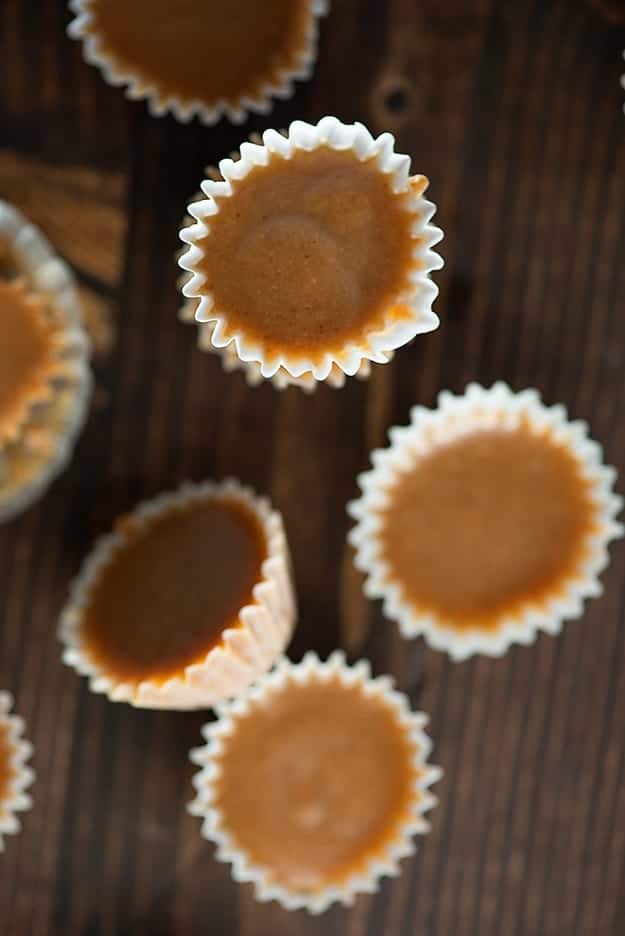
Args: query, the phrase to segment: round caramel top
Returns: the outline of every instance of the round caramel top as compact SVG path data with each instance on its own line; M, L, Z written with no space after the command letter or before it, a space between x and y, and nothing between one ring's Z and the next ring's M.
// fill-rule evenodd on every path
M393 193L390 178L379 170L375 160L360 161L352 151L337 151L324 147L311 151L296 150L291 159L274 156L266 167L255 167L242 180L233 182L234 196L219 199L219 213L210 218L208 235L196 243L204 252L195 269L207 277L201 291L212 296L217 313L225 318L227 334L242 333L264 346L266 356L282 350L314 357L317 352L340 350L348 342L362 340L369 331L382 328L389 318L406 316L406 309L397 302L409 286L409 274L413 265L411 227L414 217L408 208L407 193Z
M293 681L273 692L242 716L236 717L234 733L223 740L224 749L218 760L222 772L217 785L215 806L221 813L221 825L252 864L262 867L271 882L302 892L313 893L364 870L370 858L383 856L388 845L396 840L414 799L414 747L393 709L377 697L367 696L359 686L346 687L335 677L325 683L317 677L302 685Z
M576 457L547 434L538 435L525 426L516 429L475 432L433 450L431 454L419 458L412 469L401 474L391 494L391 504L383 515L382 554L390 566L389 577L402 585L406 597L419 613L433 613L451 627L494 628L500 616L523 605L546 601L574 573L583 559L586 537L592 528L593 512L589 484L582 478Z
M248 508L233 501L206 500L175 508L141 523L131 516L118 524L125 543L114 550L109 563L102 568L89 594L82 621L81 638L87 654L107 676L115 681L137 683L144 679L165 680L192 663L202 661L208 652L218 644L225 628L237 625L239 612L245 605L253 603L252 590L261 577L261 565L268 551L261 524Z
M236 4L201 0L91 0L88 7L92 17L87 33L97 36L103 51L123 74L141 78L141 84L156 89L161 97L177 97L184 103L198 100L210 107L222 99L235 104L242 96L254 98L260 94L263 84L280 81L280 71L294 71L298 66L300 54L307 49L312 22L309 0L237 0Z
M21 282L0 279L0 443L14 437L20 426L28 416L32 405L47 397L50 391L49 382L57 367L56 333L46 313L44 305L36 297L28 295Z
M14 747L10 740L9 727L6 722L0 722L0 818L5 814L5 806L10 794L10 788L15 772L11 764L11 758L14 751Z

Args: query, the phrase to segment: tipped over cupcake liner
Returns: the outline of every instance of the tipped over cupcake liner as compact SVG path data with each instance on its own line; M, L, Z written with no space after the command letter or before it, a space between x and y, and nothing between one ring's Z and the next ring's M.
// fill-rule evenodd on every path
M623 536L624 526L616 519L624 501L612 491L617 472L603 464L601 447L589 438L587 423L568 420L564 405L545 406L536 390L528 389L517 394L500 381L488 389L471 383L463 395L455 396L446 390L440 393L436 410L414 406L409 426L392 428L389 433L390 447L371 453L373 468L358 477L362 497L348 504L348 513L356 522L347 539L355 549L355 565L365 576L365 594L371 599L382 599L384 616L397 622L403 636L409 638L421 636L435 649L448 652L452 659L460 661L478 653L496 657L503 655L513 643L529 645L534 642L539 632L559 633L565 620L577 618L583 613L584 600L602 594L600 575L609 562L608 545L611 540ZM383 512L391 501L393 488L402 473L411 468L419 457L426 456L440 446L479 431L516 428L523 423L540 433L547 433L576 459L582 478L590 485L590 496L595 512L594 528L584 539L584 559L575 573L567 577L546 600L537 605L529 601L513 612L501 614L496 627L491 630L452 627L434 613L423 613L413 605L401 582L393 578L392 569L383 557L380 539Z
M424 814L438 803L428 788L442 777L441 769L427 763L433 745L424 730L428 720L423 713L411 711L407 697L395 690L393 680L387 676L372 679L369 664L366 660L349 667L342 652L337 650L324 663L310 651L298 665L282 659L275 669L257 682L244 697L218 707L218 720L204 726L202 730L206 745L191 751L191 761L201 768L192 781L197 795L188 808L190 813L202 819L202 836L216 844L218 860L230 864L232 877L236 882L253 884L255 898L262 902L275 900L286 910L305 909L314 914L322 913L335 903L351 905L359 893L376 893L381 878L398 876L402 859L415 853L414 835L427 833L430 828ZM415 775L409 819L402 824L393 837L368 858L364 869L340 882L311 893L296 891L273 881L270 868L258 866L230 835L216 800L217 785L222 775L220 762L227 740L237 730L237 723L291 684L303 685L313 682L325 682L337 678L347 688L360 687L365 695L381 700L405 730L413 753L412 759ZM261 790L258 804L263 804Z
M431 249L442 237L442 232L430 223L436 207L422 196L428 181L422 176L409 177L410 158L395 152L393 136L387 132L375 139L362 124L345 125L333 117L323 117L316 126L295 120L286 134L267 129L262 136L262 145L249 142L242 143L239 160L223 159L219 165L222 181L207 177L202 184L204 198L189 205L188 213L196 222L181 229L180 238L189 247L179 258L179 265L188 274L182 286L183 295L196 305L185 305L184 316L193 313L197 323L210 326L200 337L205 346L223 353L227 350L231 357L247 367L253 379L278 377L279 381L304 380L309 385L314 381L338 382L366 370L368 363L387 363L393 351L412 340L416 335L434 330L439 324L431 306L439 291L428 275L442 266L442 258ZM196 266L205 254L199 244L209 234L211 219L219 213L221 201L236 195L236 184L256 167L266 166L274 159L289 160L298 150L311 151L323 147L341 151L352 150L359 161L374 160L381 173L390 176L394 193L408 195L408 210L413 216L411 234L414 241L409 291L394 298L393 305L402 304L410 313L399 321L390 308L382 326L329 351L309 356L284 349L270 354L263 344L242 331L231 332L227 319L216 306L212 297L203 292L205 277Z
M137 682L120 682L111 676L91 658L81 635L83 615L101 571L127 540L122 525L98 540L71 586L69 599L61 615L59 636L64 645L63 661L87 678L91 691L105 694L111 701L128 703L142 708L177 709L208 708L243 691L274 664L290 640L296 616L296 604L291 578L289 553L281 517L264 498L260 498L233 479L218 483L184 484L176 492L162 494L137 506L128 517L134 524L147 525L153 518L167 514L171 510L210 500L240 504L254 515L264 531L267 554L261 565L260 579L252 591L253 603L240 608L236 624L225 629L218 644L208 651L203 660L188 665L180 673L166 680L147 679Z
M184 99L174 93L161 92L152 78L134 69L121 67L115 60L115 55L108 52L102 39L93 31L92 0L70 0L69 7L76 17L68 26L68 36L83 41L83 58L87 63L98 67L106 82L112 86L125 86L125 96L131 100L145 100L151 116L160 117L169 113L181 123L187 123L196 118L204 125L212 126L224 117L234 124L241 124L252 114L268 114L274 106L274 101L291 98L295 90L295 82L308 80L312 74L317 56L319 33L319 20L329 12L330 0L308 0L310 23L303 46L298 52L294 66L288 69L284 68L265 78L257 87L232 99L202 100L198 98ZM257 82L260 76L250 76L251 81Z
M5 692L0 692L0 729L6 730L6 737L10 751L10 767L12 775L9 781L7 795L0 799L0 853L4 847L3 836L19 833L20 822L16 814L30 809L32 805L31 797L26 791L35 779L34 771L26 764L33 754L32 744L24 739L24 722L20 717L10 714L13 704L11 696Z
M85 423L92 387L89 365L89 342L81 322L81 312L73 277L67 265L57 257L44 235L14 207L0 200L0 242L6 254L7 274L13 278L12 288L24 295L28 289L27 302L38 305L42 313L48 315L56 333L57 363L38 399L34 399L28 413L22 416L0 446L0 522L9 519L32 504L64 469L70 460L77 439Z

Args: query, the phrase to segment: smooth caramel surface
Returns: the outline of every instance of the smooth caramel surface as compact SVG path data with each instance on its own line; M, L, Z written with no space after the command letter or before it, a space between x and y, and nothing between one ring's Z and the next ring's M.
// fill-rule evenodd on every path
M282 70L291 70L297 66L299 53L306 48L312 17L309 0L239 0L235 3L220 3L204 0L91 0L89 7L93 20L88 28L90 34L97 35L104 51L122 71L143 79L144 84L155 87L163 97L176 96L184 102L198 100L210 106L221 99L235 103L243 96L255 97L264 83L275 81Z
M408 599L419 613L434 613L452 627L496 628L499 615L525 604L544 602L575 571L583 557L586 538L594 518L588 483L581 477L575 457L547 435L537 435L524 426L517 429L476 432L440 447L416 463L412 470L402 473L392 491L391 504L383 516L382 551L391 568L390 577L401 584Z
M267 550L263 529L254 515L246 508L234 502L217 502L211 500L173 509L141 526L131 517L119 525L128 541L113 554L111 562L103 568L90 594L83 618L81 636L88 654L105 673L117 681L163 680L205 656L220 640L225 628L236 625L241 607L252 602L252 589L261 578L261 565Z
M29 408L41 391L45 393L48 374L54 366L54 346L53 329L48 323L40 303L34 298L29 296L21 284L0 278L0 442L27 414Z
M223 815L223 826L252 862L266 871L271 881L295 890L312 893L362 870L371 857L382 854L386 846L397 837L400 824L406 819L416 775L412 761L413 751L405 730L392 710L378 699L367 698L359 687L346 688L335 677L329 682L314 681L301 685L292 682L236 721L236 731L224 741L225 749L219 760L222 771L217 790L217 805Z
M407 207L406 194L393 194L389 177L382 173L372 159L361 163L352 151L337 151L324 147L310 152L298 150L290 160L274 157L267 167L255 167L242 181L234 183L234 197L219 199L219 213L210 218L208 236L197 244L205 253L196 268L207 277L203 290L212 295L217 311L225 317L227 333L242 332L271 351L283 349L312 353L336 349L382 326L387 316L403 314L396 304L399 295L409 286L408 277L412 264L411 214Z
M14 776L14 770L11 765L10 761L13 751L13 746L10 741L8 725L5 723L0 723L0 817L3 816L5 811L3 807L9 796L11 782Z

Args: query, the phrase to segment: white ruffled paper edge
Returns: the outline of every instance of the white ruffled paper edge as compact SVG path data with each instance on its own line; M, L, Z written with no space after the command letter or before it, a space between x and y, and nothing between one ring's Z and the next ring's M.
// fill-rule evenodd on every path
M232 864L231 874L238 883L253 883L256 899L262 902L275 900L286 910L305 909L314 914L322 913L333 903L352 904L358 893L374 893L382 876L396 877L400 872L400 860L416 852L414 835L428 833L430 825L423 815L438 803L428 788L442 777L442 769L426 763L433 745L424 730L428 720L426 714L411 711L407 697L395 690L393 681L388 675L372 679L369 662L363 661L348 667L343 651L335 651L326 662L321 662L313 652L307 653L300 664L294 664L283 658L274 670L254 685L247 695L218 709L218 720L203 727L202 733L207 745L190 751L190 760L201 768L192 781L197 794L188 808L189 812L203 820L201 834L217 846L216 854L219 861ZM216 784L221 776L218 760L224 749L223 742L235 731L237 722L292 682L301 685L313 680L327 681L338 677L346 688L361 687L366 696L380 698L396 716L399 722L406 730L414 751L414 766L418 774L414 784L412 818L403 825L394 843L387 848L384 858L371 858L365 872L350 876L342 885L329 887L315 894L296 892L271 882L269 870L255 865L244 851L240 850L223 825L223 816L214 804ZM259 791L259 808L262 808L262 791Z
M262 377L268 379L283 371L296 379L310 373L315 380L326 381L334 367L348 376L356 375L364 361L387 363L388 354L412 340L416 335L434 330L440 322L431 307L439 291L428 274L442 267L444 261L431 248L442 239L442 231L429 223L435 212L435 205L420 195L410 196L410 209L414 216L412 232L416 239L412 255L420 267L411 273L409 294L396 297L396 302L409 306L414 313L410 321L396 321L379 331L368 335L360 344L350 343L337 354L326 353L320 362L298 356L291 359L287 353L266 360L263 347L243 334L228 335L227 323L215 308L211 297L202 293L206 278L196 267L205 254L197 244L209 234L210 218L219 212L219 201L234 194L233 184L245 177L255 166L266 166L274 156L290 159L297 150L311 151L323 146L338 150L352 150L360 160L375 159L381 172L391 176L393 192L409 193L410 156L395 153L393 134L385 133L375 139L361 123L347 125L328 115L314 125L299 121L292 122L286 136L271 128L262 134L263 145L246 142L240 146L240 160L224 159L218 165L224 181L204 180L201 185L205 198L189 205L187 211L196 222L180 230L180 239L190 247L178 259L180 267L191 275L182 289L184 297L199 300L194 315L198 323L214 323L209 342L217 349L224 349L232 343L237 356L242 362L259 364Z
M505 383L497 382L489 390L474 383L469 384L464 395L456 396L445 390L439 396L436 411L417 405L411 410L411 425L390 429L390 447L371 453L373 469L360 475L358 481L363 496L348 505L348 514L358 522L348 535L348 540L355 549L355 564L366 576L364 588L367 598L382 599L384 616L398 622L402 636L409 638L423 636L433 648L447 652L453 660L461 661L479 652L494 657L502 656L513 643L529 645L534 642L539 631L558 634L565 620L582 616L584 599L603 593L599 576L608 563L608 542L623 535L624 527L615 520L623 505L623 499L612 492L617 471L602 464L602 447L587 437L588 425L581 421L568 421L565 406L544 406L536 390L530 389L515 394ZM582 475L592 483L592 495L601 529L587 538L590 556L574 577L564 583L559 593L541 608L533 607L502 618L498 630L491 632L451 629L435 616L418 613L411 604L400 583L392 581L390 565L381 558L379 535L382 526L380 514L389 504L391 490L401 472L412 467L416 456L425 455L434 447L482 429L515 429L523 417L540 431L547 430L555 441L566 446L578 462Z
M20 273L34 293L44 295L67 322L66 345L72 356L68 374L75 392L72 396L72 404L63 412L62 429L57 436L53 451L42 459L40 472L4 499L0 488L0 522L7 521L36 501L69 463L77 439L85 424L92 390L92 380L89 364L90 343L82 324L80 305L73 276L69 267L57 255L41 231L13 206L0 200L0 238L8 242Z
M199 325L198 347L203 351L217 355L221 360L223 370L227 373L241 371L249 387L255 387L264 382L260 364L252 362L242 362L232 344L225 348L219 349L215 348L211 340L214 323ZM282 369L268 380L276 390L281 391L293 386L298 387L309 395L315 391L319 383L310 373L297 378L290 375ZM334 367L324 383L336 390L345 386L346 376L342 370ZM179 314L180 319L187 322L193 321L196 300L187 300ZM363 381L369 379L372 369L371 363L365 359L354 376ZM392 360L395 352L389 352L385 355L387 363Z
M82 615L101 570L125 541L123 531L115 531L99 539L70 588L70 597L61 614L59 636L64 645L63 661L89 680L89 687L93 692L105 694L112 702L127 702L141 708L180 709L208 708L223 700L242 692L256 679L273 666L290 640L296 616L296 604L291 580L289 552L281 516L263 499L231 478L221 483L184 484L175 492L166 493L138 505L129 516L143 524L176 508L208 500L237 502L254 514L263 527L267 546L267 556L261 565L261 578L252 591L254 602L239 611L239 624L224 631L219 645L208 652L203 662L186 666L183 676L176 676L163 683L147 680L137 683L119 683L111 679L89 656L81 640Z
M269 113L276 99L284 100L293 96L295 81L306 81L311 77L317 56L319 33L319 19L329 12L330 0L309 0L310 10L310 26L305 44L299 54L297 65L294 69L282 69L274 82L265 82L256 97L243 96L233 101L222 99L210 104L198 99L183 101L173 94L163 98L156 87L139 74L119 68L103 48L100 39L90 32L92 17L89 9L91 0L70 0L69 9L77 15L67 28L68 36L83 41L83 56L86 62L99 68L106 82L113 86L125 86L125 96L131 100L146 100L150 114L158 118L170 112L180 123L187 123L196 117L203 125L212 126L225 116L232 124L242 124L250 113L263 114Z
M32 798L25 792L35 779L34 771L25 763L31 758L33 751L32 744L23 738L25 724L22 718L9 714L13 706L12 696L6 692L0 692L0 725L7 726L9 743L12 749L10 763L14 774L11 780L8 798L0 801L0 852L4 850L3 835L19 833L21 825L16 813L29 810L32 806Z

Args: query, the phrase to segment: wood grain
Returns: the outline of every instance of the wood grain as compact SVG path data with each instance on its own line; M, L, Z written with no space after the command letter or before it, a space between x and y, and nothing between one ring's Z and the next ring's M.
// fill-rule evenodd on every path
M63 33L70 16L62 0L4 0L0 7L0 196L14 202L45 230L77 272L96 339L97 401L71 467L38 506L0 530L0 686L13 692L36 749L35 806L0 860L0 930L4 936L344 936L620 936L625 930L625 552L615 546L602 597L556 639L546 637L497 661L480 658L459 664L400 637L363 595L346 543L345 502L356 493L355 478L392 423L405 422L415 401L431 405L441 387L459 390L471 379L537 386L548 402L564 401L574 416L588 420L609 461L625 472L625 316L625 121L619 82L625 18L616 0L335 0L323 34L316 77L266 120L210 129L153 119L101 80ZM70 579L94 537L137 500L188 479L233 474L271 496L284 513L294 558L302 614L291 655L312 647L325 655L338 644L372 657L375 672L392 671L417 706L430 713L436 761L446 769L431 833L397 880L320 920L256 904L247 889L236 887L183 808L192 795L187 750L198 742L203 715L139 712L95 697L61 662L55 624ZM394 132L417 170L430 176L447 266L439 275L441 330L405 349L366 384L351 380L342 392L322 388L314 395L247 388L240 375L224 375L217 360L196 350L193 329L178 322L174 262L178 223L205 165L230 152L249 131L331 113Z

